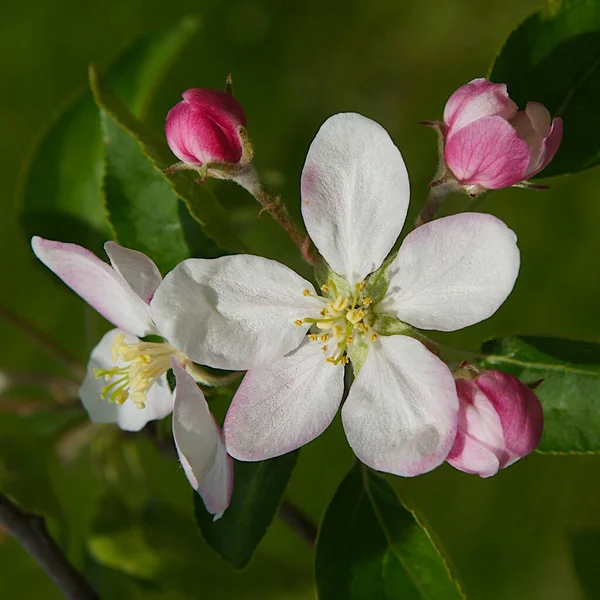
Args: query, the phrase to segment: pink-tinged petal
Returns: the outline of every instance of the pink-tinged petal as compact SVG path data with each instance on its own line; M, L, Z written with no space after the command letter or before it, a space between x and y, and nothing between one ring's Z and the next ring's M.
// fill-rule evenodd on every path
M105 250L110 260L113 267L136 293L141 297L144 302L149 303L162 279L160 272L155 264L149 257L138 251L126 248L114 242L110 241L105 243Z
M478 78L458 88L450 97L445 106L443 119L446 127L446 135L449 137L465 126L483 117L496 116L506 119L510 118L517 112L517 106L508 96L506 85L493 83L483 78Z
M233 399L224 423L225 439L228 452L238 460L249 461L265 460L295 450L320 435L330 424L336 413L342 398L344 370L342 366L326 362L319 343L306 340L299 348L267 367L248 370Z
M480 186L487 189L498 189L510 186L523 180L529 161L529 148L526 142L521 139L511 124L501 117L485 117L469 124L447 139L445 150L446 164L460 183L466 185Z
M360 460L374 469L402 476L414 476L430 471L445 460L453 444L457 432L458 400L454 380L447 366L420 343L412 338L398 335L387 337L381 336L370 346L366 360L353 383L342 411L342 421L350 445Z
M500 463L496 454L478 441L468 436L463 432L459 430L453 447L447 458L448 463L458 470L470 474L477 474L484 478L490 477L496 474L500 468Z
M119 274L106 263L84 248L74 244L52 241L34 236L31 242L35 255L66 284L104 317L114 325L140 337L153 333L154 329L148 304L143 301Z
M460 404L457 437L447 460L453 466L461 471L487 477L495 475L506 461L506 456L503 428L499 417L493 406L474 381L469 379L458 379L456 383Z
M193 379L176 360L172 359L173 370L176 378L175 398L173 412L173 436L180 461L190 484L201 495L208 511L215 516L214 520L220 518L230 502L233 484L233 462L225 450L221 430L216 422L200 389Z
M87 367L87 373L79 391L81 400L92 422L97 423L115 423L122 429L128 431L139 431L150 421L165 418L173 409L173 396L167 383L166 376L162 376L150 389L147 396L146 408L141 409L129 399L120 405L101 398L101 389L109 383L103 378L97 378L94 373L94 369L109 369L115 366L112 357L111 349L115 338L118 334L124 334L126 343L137 343L138 339L124 331L117 329L113 329L104 335L100 342L92 351ZM118 360L117 365L122 366L122 362Z
M435 220L412 231L405 239L396 257L389 267L390 283L386 296L377 308L378 312L389 313L418 328L445 331L453 331L472 325L489 317L500 307L513 289L519 270L520 259L514 232L497 218L487 214L465 213Z
M507 466L536 449L540 443L543 429L543 411L540 401L532 390L513 376L497 370L483 372L476 380L478 387L485 396L497 415L503 431L504 446L507 453L506 459L501 463L501 467Z
M538 158L535 161L532 157L524 178L529 178L534 176L545 168L549 164L556 154L562 141L563 133L563 120L557 117L552 122L552 126L549 134L547 138L543 140Z
M187 164L201 166L202 164L202 159L195 156L191 147L190 138L193 132L189 119L189 107L185 104L181 102L173 107L168 113L165 125L165 135L169 146L172 152L182 161Z
M243 151L243 146L239 131L240 127L247 123L242 107L233 97L223 91L204 89L190 89L183 93L184 100L173 107L167 116L165 130L167 141L174 154L184 162L194 166L213 162L236 163L240 161Z
M541 138L546 138L550 134L551 128L551 117L549 111L543 104L536 102L529 102L526 107L525 112L529 119L536 134Z
M286 266L269 259L248 255L237 255L211 259L189 259L181 263L167 275L157 290L151 304L154 318L160 333L189 358L198 363L221 369L240 370L267 365L288 353L301 343L310 325L303 322L299 327L295 322L309 316L317 316L324 302L316 297L313 286ZM304 295L303 290L308 290L310 295Z
M380 266L394 244L403 226L409 202L409 180L401 154L386 131L376 122L355 113L336 114L324 123L311 144L303 170L301 185L303 219L312 241L333 270L342 276L352 285L361 281Z

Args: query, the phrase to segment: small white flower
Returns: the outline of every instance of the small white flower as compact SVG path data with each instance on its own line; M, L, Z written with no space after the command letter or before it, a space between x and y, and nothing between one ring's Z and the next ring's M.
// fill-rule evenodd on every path
M409 182L401 155L385 130L373 121L356 114L338 114L325 122L311 145L302 176L302 212L308 233L327 263L344 281L323 286L327 298L317 295L312 285L283 265L264 258L245 255L223 257L215 260L189 259L166 276L151 304L156 323L175 347L197 362L224 369L249 369L231 403L224 426L227 449L236 459L252 461L267 459L294 450L321 434L333 420L342 400L344 367L358 347L368 345L367 356L351 387L342 411L343 424L350 446L364 463L378 470L409 476L426 472L443 462L452 446L457 428L458 400L454 380L447 366L416 339L405 335L379 336L374 328L378 316L389 315L418 328L454 331L486 319L498 309L514 286L520 264L515 234L493 216L468 213L440 219L410 232L389 268L390 283L386 295L377 302L367 296L366 277L379 268L392 248L404 224L409 202Z
M85 379L80 388L80 397L92 421L98 423L117 423L120 429L139 432L150 420L162 419L173 411L173 436L180 460L190 484L202 495L208 511L218 518L228 506L232 490L233 463L225 450L220 429L212 416L202 393L191 376L184 370L189 360L167 341L148 342L139 338L151 335L161 335L154 322L149 303L162 279L157 266L143 254L109 241L104 246L112 265L109 265L84 248L76 245L33 237L32 248L37 257L64 282L117 328L106 333L91 354ZM170 368L174 370L176 381L175 394L171 392L165 375Z

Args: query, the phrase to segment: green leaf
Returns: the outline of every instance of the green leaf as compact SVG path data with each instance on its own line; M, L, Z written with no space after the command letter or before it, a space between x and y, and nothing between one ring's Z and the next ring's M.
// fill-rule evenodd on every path
M213 522L213 516L207 512L201 498L194 493L194 505L197 522L207 543L220 555L237 569L241 569L247 566L276 514L297 459L297 451L266 461L252 463L235 461L234 488L230 506L219 520Z
M484 344L482 350L487 356L482 365L500 370L513 374L526 383L544 379L543 383L535 390L543 406L544 412L544 430L539 450L548 452L569 453L592 453L600 451L600 344L542 337L515 337L492 340Z
M97 253L101 252L104 241L112 236L105 212L102 182L104 167L104 149L101 126L97 108L90 91L77 96L56 119L41 139L33 154L22 182L20 195L23 225L27 236L35 235L82 244ZM174 28L145 38L132 46L109 71L108 76L112 89L135 114L143 117L155 87L198 24L196 20L187 18Z
M600 4L595 0L549 0L539 10L527 18L509 37L494 63L489 77L492 81L508 84L509 95L523 109L528 101L538 101L547 106L553 116L561 116L564 120L564 139L556 157L540 175L545 176L577 172L600 164L600 113L597 108L597 100L600 93Z
M402 505L385 479L357 463L341 484L326 512L319 534L316 555L316 580L320 600L442 600L462 598L461 592L426 530L418 523L413 514Z
M218 250L205 236L214 239L221 248L242 251L246 249L234 230L229 214L213 195L207 185L194 183L195 176L190 171L167 174L162 173L174 160L164 140L155 136L142 125L104 84L93 66L90 70L90 85L97 104L101 111L106 145L106 173L105 182L106 202L109 218L119 242L148 254L163 271L168 270L184 259L197 252L205 256L217 256ZM187 214L179 199L183 200L196 221L185 221Z

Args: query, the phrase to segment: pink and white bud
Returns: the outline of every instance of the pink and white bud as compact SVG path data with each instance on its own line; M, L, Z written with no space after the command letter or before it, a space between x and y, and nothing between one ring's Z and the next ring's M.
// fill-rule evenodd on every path
M167 142L172 151L180 160L191 168L198 168L213 163L238 164L242 159L244 150L243 128L247 125L245 115L240 104L228 93L210 89L189 89L182 94L183 100L174 106L167 115L165 129Z
M452 94L445 107L442 129L444 140L444 161L454 180L466 191L475 195L487 190L499 189L520 183L535 175L545 168L556 154L562 140L564 122L558 117L552 120L548 111L541 103L529 102L524 111L518 111L518 106L509 98L505 84L496 84L480 77L461 87Z
M459 411L458 430L456 438L447 460L456 469L483 477L489 477L532 452L540 443L543 426L543 410L540 402L532 390L513 376L497 370L475 373L472 367L468 366L460 371L456 379L456 384L459 400Z

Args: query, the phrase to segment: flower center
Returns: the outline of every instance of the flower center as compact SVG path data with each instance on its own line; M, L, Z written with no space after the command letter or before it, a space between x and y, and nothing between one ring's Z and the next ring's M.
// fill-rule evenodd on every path
M348 361L348 352L350 345L356 342L358 337L368 335L371 341L377 337L371 330L373 314L371 308L372 298L362 295L366 285L364 281L356 285L352 295L345 295L339 292L334 282L330 279L327 284L321 287L322 291L330 295L330 300L317 296L325 303L317 318L308 317L294 322L299 326L309 322L312 326L309 340L323 343L322 350L326 357L327 362L346 365ZM307 288L302 294L308 296L312 294Z
M125 343L124 334L118 334L115 338L112 345L112 359L116 366L109 369L94 369L94 373L97 378L104 377L109 383L101 389L101 398L113 403L122 404L129 398L141 409L145 408L148 392L157 379L171 368L170 356L175 356L183 361L186 357L167 342L139 342L130 344ZM120 367L118 363L124 363Z

